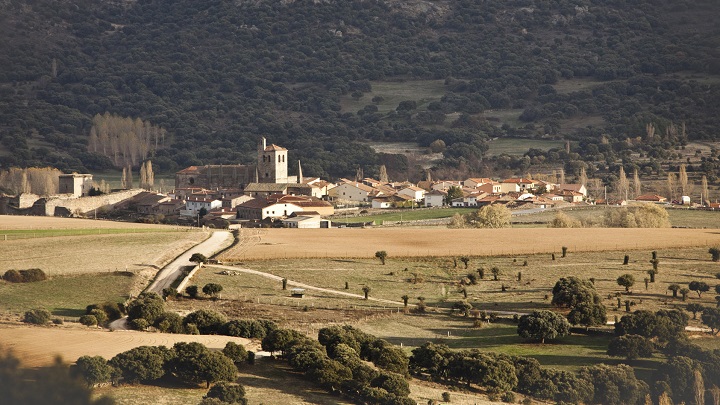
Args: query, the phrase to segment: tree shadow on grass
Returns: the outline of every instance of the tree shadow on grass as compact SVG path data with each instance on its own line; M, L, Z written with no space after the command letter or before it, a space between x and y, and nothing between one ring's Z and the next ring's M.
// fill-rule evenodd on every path
M52 311L52 314L57 316L72 317L79 317L85 314L87 312L83 309L71 308L57 308Z
M244 386L254 388L260 390L275 390L280 391L286 394L296 396L302 403L327 404L335 404L340 402L338 398L326 392L319 387L308 381L303 379L302 375L294 372L283 362L271 359L259 359L254 366L242 367L240 369L241 376L236 381ZM277 382L282 380L282 385Z

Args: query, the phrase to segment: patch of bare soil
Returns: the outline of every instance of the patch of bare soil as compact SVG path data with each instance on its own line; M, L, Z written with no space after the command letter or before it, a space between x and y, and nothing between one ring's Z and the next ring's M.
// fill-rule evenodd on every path
M244 345L252 343L249 339L212 335L189 335L158 333L134 331L121 331L111 332L107 330L87 327L76 324L68 324L60 326L44 327L6 324L0 326L0 344L5 348L9 348L22 360L23 364L32 367L48 365L52 363L57 356L61 356L64 361L73 362L83 355L100 356L109 359L120 353L139 346L148 345L156 346L161 345L169 347L178 342L199 342L212 349L222 349L229 340Z

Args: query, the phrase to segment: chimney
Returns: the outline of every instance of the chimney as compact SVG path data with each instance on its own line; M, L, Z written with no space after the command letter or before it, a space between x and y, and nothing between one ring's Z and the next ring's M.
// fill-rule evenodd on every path
M302 172L301 163L299 159L298 161L298 175L297 180L298 184L302 184L303 182L303 176Z
M261 151L264 151L266 148L266 139L265 137L261 137L261 143L260 148L261 146Z

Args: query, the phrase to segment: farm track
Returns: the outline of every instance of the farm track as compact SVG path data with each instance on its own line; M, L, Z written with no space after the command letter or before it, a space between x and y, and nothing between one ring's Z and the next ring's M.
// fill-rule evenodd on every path
M364 299L363 295L351 293L318 287L293 281L288 279L287 282L288 286L292 286L305 289L318 291L335 295L355 298L360 299ZM207 267L217 268L265 277L278 281L282 281L283 277L260 271L232 266L216 265L211 265ZM402 302L376 298L368 297L368 301L372 301L392 305L403 306ZM407 304L410 306L414 306L414 304Z

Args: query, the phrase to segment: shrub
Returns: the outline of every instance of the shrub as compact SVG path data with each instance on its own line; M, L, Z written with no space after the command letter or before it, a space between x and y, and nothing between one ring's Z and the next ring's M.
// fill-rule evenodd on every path
M21 282L32 282L43 281L47 279L46 274L41 269L37 268L32 268L34 269L20 270L19 272L22 277L23 281Z
M42 270L37 268L32 269L22 270L14 270L12 269L5 272L3 279L9 282L18 283L25 283L41 281L48 279L46 275Z
M720 247L713 247L709 249L708 253L710 253L712 258L713 263L714 262L716 262L720 261Z
M185 291L189 297L194 298L196 298L198 295L199 291L199 287L196 285L193 285L186 287Z
M3 277L4 280L9 282L16 283L20 283L24 281L22 281L22 277L20 274L17 270L12 269L6 271Z
M244 346L237 344L233 342L228 342L222 351L223 354L229 358L235 363L245 362L248 358L248 353Z
M502 401L508 403L515 403L516 400L515 395L513 392L509 391L507 392L505 392L501 397Z
M106 323L108 320L108 315L101 309L93 309L89 315L91 315L95 317L98 325L102 325Z
M149 326L149 324L147 320L143 318L136 318L138 319L134 319L129 322L129 326L133 329L138 330L146 330Z
M51 313L44 309L33 309L26 312L25 313L23 318L23 322L32 324L43 325L47 324L51 318Z
M198 310L187 315L183 320L183 324L194 324L198 329L201 334L209 334L216 333L226 321L226 318L221 314L217 312L209 310Z
M98 322L97 318L93 315L82 315L79 320L79 322L83 325L90 327L91 326L95 326L99 323Z
M247 400L245 397L245 391L243 386L238 384L232 384L224 382L220 382L212 387L208 392L204 398L216 398L224 403L233 404L239 404L243 405L247 404Z
M60 318L54 318L52 321L53 324L58 325L63 325L64 323L64 321Z
M451 396L449 392L443 392L442 394L442 398L443 402L450 402L451 400Z

